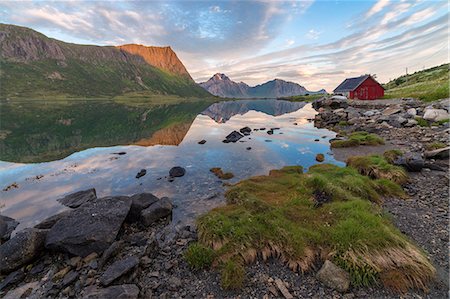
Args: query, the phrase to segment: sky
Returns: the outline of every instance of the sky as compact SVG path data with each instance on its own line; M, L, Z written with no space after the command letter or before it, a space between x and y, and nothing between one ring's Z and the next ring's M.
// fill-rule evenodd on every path
M30 27L50 37L73 43L104 45L115 45L135 43L151 46L171 46L184 64L196 82L206 81L215 73L224 73L233 80L255 85L277 78L298 83L313 91L323 88L331 92L344 78L373 73L382 84L400 75L449 62L449 5L447 1L414 0L334 1L314 0L292 1L190 1L184 0L162 1L0 1L0 22Z

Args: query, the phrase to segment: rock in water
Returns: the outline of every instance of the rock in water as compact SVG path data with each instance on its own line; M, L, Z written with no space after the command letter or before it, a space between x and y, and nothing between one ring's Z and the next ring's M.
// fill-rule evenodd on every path
M172 168L171 168L169 172L169 175L172 177L180 177L184 176L186 171L185 170L184 168L177 166Z
M232 142L234 143L238 141L245 136L235 130L228 135L225 138L225 140L227 143Z
M131 197L131 201L132 201L130 210L126 220L129 222L135 222L139 221L141 213L142 210L148 207L159 200L159 198L150 193L143 193L139 194L136 194Z
M317 274L317 279L327 286L340 292L346 292L350 285L350 275L345 271L334 264L330 260L326 260L322 267Z
M240 129L240 133L242 133L244 135L250 135L251 131L252 131L250 127L246 126L248 127L245 127Z
M148 226L160 219L168 216L171 215L172 211L172 204L170 200L166 197L163 197L158 201L148 207L141 212L141 220L144 225Z
M62 250L83 257L88 255L93 252L100 254L115 240L116 236L130 209L131 205L131 199L127 197L108 197L89 202L83 205L58 221L50 230L47 236L46 243L46 247L50 249Z
M94 200L98 197L96 195L96 191L93 187L92 189L85 190L73 193L68 195L63 198L57 200L57 201L66 206L72 208L77 208L83 204L90 201Z
M141 169L136 175L136 178L139 179L141 177L146 175L146 171L145 169Z
M131 256L124 259L115 262L110 266L105 271L100 278L100 282L103 286L107 286L113 282L116 279L120 277L128 272L139 264L139 260L136 256Z
M107 288L100 288L93 286L89 287L85 293L83 298L88 299L108 299L112 298L125 299L134 299L138 298L139 292L139 288L134 284L126 284L120 285L111 286Z
M206 140L202 140L197 143L202 145L206 143Z
M32 228L21 231L12 238L0 246L0 273L8 273L18 268L31 261L41 253L44 249L45 240L47 232L48 231Z
M0 215L0 244L4 241L9 240L11 234L18 225L19 223L12 218L5 216Z

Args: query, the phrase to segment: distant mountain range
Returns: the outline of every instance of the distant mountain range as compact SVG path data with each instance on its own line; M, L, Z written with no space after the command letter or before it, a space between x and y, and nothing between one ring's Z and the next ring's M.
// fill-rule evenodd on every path
M236 83L224 74L217 73L211 77L208 81L200 83L198 84L210 93L217 96L229 98L274 98L317 93L327 93L323 89L318 92L313 92L309 91L304 87L296 83L286 81L279 79L274 79L263 84L252 87L243 82Z
M203 97L210 95L195 83L184 66L175 53L170 47L150 47L134 44L119 46L100 46L72 44L49 38L44 35L29 28L12 25L0 24L0 93L2 98L15 97L36 97L54 95L61 96L78 97L112 96L135 92L146 92L146 94L162 94Z

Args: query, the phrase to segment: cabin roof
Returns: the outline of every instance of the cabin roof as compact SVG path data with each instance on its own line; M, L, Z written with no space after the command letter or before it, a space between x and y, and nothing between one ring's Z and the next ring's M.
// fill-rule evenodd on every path
M359 77L349 78L345 79L334 91L335 93L338 92L346 92L353 91L360 85L368 78L371 76L369 75L364 75Z

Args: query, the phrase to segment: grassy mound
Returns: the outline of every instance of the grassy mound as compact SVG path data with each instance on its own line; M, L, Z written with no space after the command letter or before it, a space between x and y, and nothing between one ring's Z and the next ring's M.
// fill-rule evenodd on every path
M361 145L380 145L384 144L384 140L380 136L366 132L362 131L358 131L360 132L355 132L351 133L347 140L336 140L331 142L331 147L336 148L349 147L353 147Z
M386 158L382 156L376 155L372 155L370 156L358 156L350 157L347 161L347 166L357 169L360 174L376 179L387 179L399 184L403 184L408 181L408 177L406 171L401 167L390 164ZM393 152L387 152L385 153L389 158L396 153Z
M307 173L302 173L301 167L287 167L270 173L269 176L259 176L240 182L227 191L227 205L217 208L202 216L197 220L200 243L213 249L216 253L214 264L227 268L242 269L238 266L253 262L257 259L277 258L286 263L292 270L304 272L313 269L318 260L332 259L350 273L353 285L367 285L376 281L381 281L388 287L400 290L410 288L425 289L429 281L433 278L435 271L423 253L395 228L376 203L381 201L381 196L403 196L403 190L395 183L386 179L373 179L359 174L356 169L349 167L342 168L328 164L322 164L311 167ZM222 277L228 281L229 276L222 272ZM228 283L223 281L223 287L228 287ZM392 282L392 277L399 277Z

